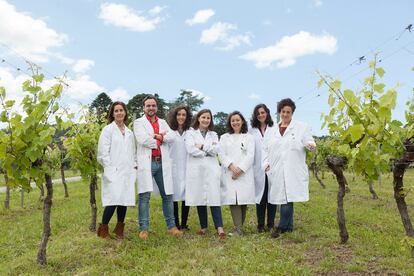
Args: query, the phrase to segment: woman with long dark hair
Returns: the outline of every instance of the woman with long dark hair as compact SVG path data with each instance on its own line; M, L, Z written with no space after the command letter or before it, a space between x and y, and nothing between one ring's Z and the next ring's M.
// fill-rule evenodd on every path
M185 143L192 119L192 114L187 106L179 106L170 111L168 118L168 124L173 131L175 136L170 145L170 157L172 160L172 167L173 187L174 193L173 195L175 224L179 230L188 230L187 221L190 207L185 205L185 178L186 174L187 152ZM179 217L179 202L182 201L181 208L181 224Z
M104 127L99 138L97 158L98 162L103 166L104 170L102 177L102 185L101 189L102 195L102 205L105 207L102 218L102 222L99 226L97 233L98 236L104 239L110 239L108 225L116 209L117 212L117 223L114 232L118 239L124 239L124 221L126 214L127 206L135 206L135 191L136 169L137 165L135 161L135 142L133 132L126 127L125 123L128 117L126 105L122 102L114 102L111 106L108 115L108 125Z
M255 193L253 165L255 149L255 144L253 136L247 132L248 130L247 123L243 115L238 111L234 111L228 115L227 124L227 132L220 137L220 159L222 166L221 205L229 205L234 226L234 230L233 235L243 236L243 226L247 212L247 205L251 204L255 204Z
M262 166L262 150L263 140L266 132L270 130L274 123L271 116L270 111L265 104L259 104L255 106L251 119L251 126L249 133L253 135L255 142L255 157L253 166L254 170L255 188L256 202L257 228L259 233L269 230L270 231L274 226L276 210L276 206L268 202L268 193L269 189L268 178ZM265 228L265 223L266 211L267 213L267 228Z

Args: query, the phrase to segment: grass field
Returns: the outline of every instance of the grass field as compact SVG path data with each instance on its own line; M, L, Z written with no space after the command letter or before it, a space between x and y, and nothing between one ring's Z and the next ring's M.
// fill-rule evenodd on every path
M353 181L349 178L351 192L345 196L345 207L350 238L348 244L340 245L336 221L336 196L337 186L331 175L327 174L325 179L328 189L322 190L315 180L311 179L311 200L307 203L295 203L295 231L276 240L269 238L269 233L257 234L255 210L253 206L249 208L246 227L246 236L239 238L231 237L224 241L219 241L213 230L210 216L210 234L205 237L199 237L194 233L198 228L198 220L195 208L190 209L190 231L186 233L183 238L175 238L167 235L162 215L161 202L157 196L151 200L151 230L149 240L143 241L138 238L136 220L137 208L128 208L126 223L126 240L121 242L115 240L107 241L101 240L88 230L90 216L87 184L82 182L69 183L70 198L64 198L63 187L59 184L55 188L52 216L52 234L48 247L48 265L42 268L36 264L36 254L41 235L41 212L38 208L38 191L34 191L27 195L24 209L19 208L19 193L12 192L11 210L0 209L0 275L11 274L108 274L208 274L294 274L298 275L317 274L383 274L394 273L410 275L414 274L414 260L410 258L410 253L401 241L404 237L404 232L392 193L392 178L384 177L381 185L375 186L380 200L371 200L368 187L359 180ZM223 212L226 231L230 230L232 224L228 207L224 207ZM409 192L407 199L411 215L414 220L414 194ZM405 180L407 186L414 181L414 172L410 171ZM113 229L115 216L110 224ZM99 218L103 208L99 208ZM3 202L4 194L0 194Z

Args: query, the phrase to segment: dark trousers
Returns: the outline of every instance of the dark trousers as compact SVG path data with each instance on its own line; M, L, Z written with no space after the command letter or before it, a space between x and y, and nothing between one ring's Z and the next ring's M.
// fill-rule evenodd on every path
M186 227L189 213L190 207L185 205L185 201L182 201L181 210L181 223L180 225L179 218L179 206L178 202L174 202L174 211L175 223L177 227Z
M112 217L115 211L116 208L117 212L117 222L122 223L124 222L126 214L127 208L126 206L114 205L110 206L106 206L104 209L104 210L102 218L102 224L108 224Z
M211 206L210 208L215 228L222 227L223 227L222 216L221 207L219 206ZM197 210L201 229L206 229L208 226L207 207L208 206L197 206Z
M293 223L294 207L293 202L290 202L286 204L282 204L280 207L280 219L278 228L279 228L284 231L293 231Z
M267 208L267 225L269 229L273 228L275 219L276 211L276 207L278 206L268 203L268 179L266 174L265 179L265 187L262 198L260 204L256 204L256 212L257 216L258 224L259 227L263 227L265 224L265 220L266 210Z

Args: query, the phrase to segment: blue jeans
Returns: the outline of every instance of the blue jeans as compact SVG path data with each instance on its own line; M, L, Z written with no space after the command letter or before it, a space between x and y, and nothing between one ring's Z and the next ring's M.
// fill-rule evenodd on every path
M210 207L213 220L216 229L219 227L223 227L222 216L221 207L219 206L212 206ZM197 208L199 219L201 229L206 229L208 226L207 207L208 206L197 206Z
M286 204L282 204L280 207L280 220L278 228L279 228L284 231L293 231L293 217L294 211L293 202L290 202Z
M152 175L157 185L161 195L162 199L162 207L165 220L168 229L175 227L175 220L173 210L173 195L166 195L164 186L162 166L161 162L152 161L151 165L151 169ZM139 193L138 212L138 216L139 226L141 231L148 230L149 226L149 204L151 192Z

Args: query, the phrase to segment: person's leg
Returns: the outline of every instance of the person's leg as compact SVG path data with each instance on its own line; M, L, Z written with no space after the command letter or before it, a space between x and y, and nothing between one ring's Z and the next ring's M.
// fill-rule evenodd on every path
M127 208L126 206L117 206L117 222L116 226L113 231L118 239L124 239L124 228L125 224L124 222L126 214Z
M100 223L98 228L97 231L97 236L102 238L105 239L109 239L111 238L109 234L108 225L109 222L112 217L115 210L116 206L106 206L104 209L104 211L102 217L102 223Z
M102 218L102 224L106 225L109 224L110 221L114 213L117 206L113 205L114 206L106 206L104 209L104 210Z
M290 202L286 204L282 204L280 207L280 220L278 228L279 228L281 232L292 231L293 229L293 202Z
M242 213L241 206L237 205L230 205L230 209L233 222L235 228L237 229L241 229L242 225Z
M241 205L240 208L241 206L242 218L242 225L244 225L246 217L247 211L247 205Z
M187 223L190 207L185 205L185 201L182 201L182 207L181 205L182 215L181 227L185 229L188 229L188 227Z
M144 193L140 193L138 197L138 217L139 227L141 231L148 231L149 225L149 203L151 194L150 192L146 192Z
M211 206L210 208L212 215L214 224L220 239L226 239L226 235L223 228L222 214L220 206Z
M125 206L117 206L117 222L120 223L124 223L125 217L126 217L127 207Z
M207 209L207 207L205 206L197 206L197 209L199 220L201 230L197 233L202 234L200 231L204 231L204 235L208 227Z
M265 186L263 194L261 199L260 204L256 204L256 212L258 225L257 227L259 232L263 232L264 231L265 219L266 209L268 194L268 184L267 175L265 178Z
M294 206L293 202L288 203L291 205L291 214L290 219L288 225L287 231L291 231L289 232L293 231L293 227L294 215Z
M165 220L168 229L170 229L176 226L175 221L174 215L173 200L173 195L166 195L164 185L163 177L162 164L158 162L152 162L152 174L160 192L160 194L162 198L162 207Z
M268 229L272 229L273 228L275 224L275 220L277 208L277 205L274 205L270 203L267 203L267 225Z
M174 208L174 213L175 223L178 228L180 228L179 217L178 211L179 212L178 202L174 202L173 204Z

